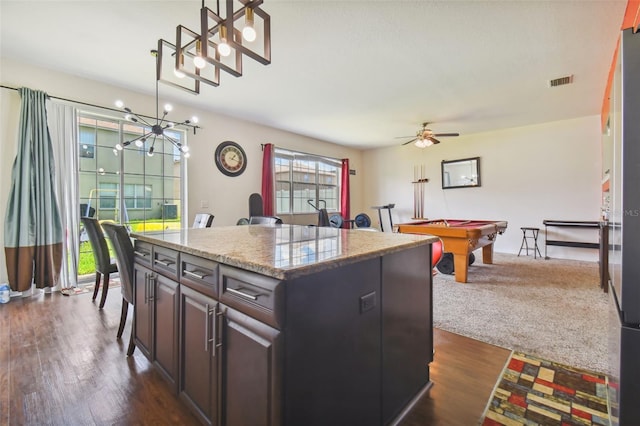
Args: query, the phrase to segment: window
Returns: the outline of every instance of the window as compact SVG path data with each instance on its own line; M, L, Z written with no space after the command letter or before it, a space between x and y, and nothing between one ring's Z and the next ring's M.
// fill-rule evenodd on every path
M79 141L80 145L79 149L80 157L83 158L94 158L95 140L95 134L92 129L80 128L79 135Z
M112 210L116 208L118 188L118 183L110 183L100 182L97 194L99 201L99 209L110 209Z
M308 154L294 152L275 148L275 180L276 202L276 214L300 214L315 213L316 209L325 208L329 211L337 212L339 208L341 162L334 159Z
M160 137L132 143L120 152L114 149L116 144L135 139L149 131L148 127L121 119L102 116L89 113L81 113L79 120L80 142L79 181L80 204L85 204L95 209L95 215L100 220L111 220L128 224L132 231L139 230L177 228L181 227L181 207L183 203L183 179L185 163L174 145ZM186 132L175 128L167 131L168 135L182 144L186 143ZM154 148L152 156L146 155L152 143Z
M150 185L134 184L125 184L124 189L125 204L128 209L151 209L151 200L152 188Z

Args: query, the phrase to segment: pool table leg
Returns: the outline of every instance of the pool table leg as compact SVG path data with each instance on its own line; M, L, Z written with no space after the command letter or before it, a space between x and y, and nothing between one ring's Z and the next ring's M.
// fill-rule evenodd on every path
M467 283L468 271L469 254L467 253L465 254L454 254L454 268L455 278L456 282Z
M487 245L483 247L483 263L486 264L492 264L493 262L493 243Z

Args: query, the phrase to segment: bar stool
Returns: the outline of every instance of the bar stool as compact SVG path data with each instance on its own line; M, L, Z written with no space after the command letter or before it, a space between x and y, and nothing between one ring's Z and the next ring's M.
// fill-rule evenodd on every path
M537 244L537 240L539 232L539 228L529 227L520 227L523 232L523 237L520 249L518 255L519 257L523 248L525 249L527 257L530 249L534 251L534 259L537 258L536 253L542 257ZM528 241L529 239L533 240L533 247L530 247Z

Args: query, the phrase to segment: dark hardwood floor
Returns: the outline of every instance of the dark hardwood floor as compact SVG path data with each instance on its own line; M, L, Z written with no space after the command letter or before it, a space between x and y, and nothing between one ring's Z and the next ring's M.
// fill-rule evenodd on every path
M0 306L0 425L197 425L198 421L168 389L163 380L139 350L130 358L125 357L131 322L130 317L121 342L116 340L121 304L120 288L110 289L104 310L98 310L89 293L67 297L59 293L41 294L26 298L15 298L8 304ZM435 361L431 366L433 386L402 423L403 426L432 425L475 425L481 415L495 383L509 355L507 350L443 331L435 330Z

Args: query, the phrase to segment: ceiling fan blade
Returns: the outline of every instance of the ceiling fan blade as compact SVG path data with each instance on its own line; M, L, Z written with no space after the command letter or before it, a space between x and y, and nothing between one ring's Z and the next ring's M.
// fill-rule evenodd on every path
M429 137L426 139L428 139L434 143L432 144L438 144L441 142L433 137Z
M395 139L406 138L414 138L415 136L416 135L411 135L409 136L395 137Z
M419 138L415 138L413 139L408 141L402 144L402 146L406 145L413 142L417 140Z
M459 136L459 133L437 133L432 136L445 137L450 137Z

